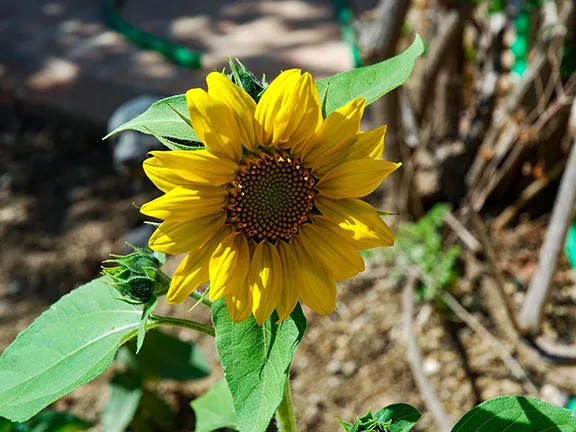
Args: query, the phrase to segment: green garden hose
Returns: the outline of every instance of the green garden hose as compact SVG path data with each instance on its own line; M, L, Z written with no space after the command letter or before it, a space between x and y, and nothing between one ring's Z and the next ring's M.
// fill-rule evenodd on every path
M156 51L174 63L185 68L196 69L201 68L201 54L190 49L184 46L171 41L143 31L130 23L123 18L120 11L126 0L104 0L103 5L104 20L109 27L121 34L141 48Z
M566 239L565 246L565 250L570 263L572 268L576 271L576 219L570 228Z
M192 50L184 46L152 34L145 32L127 21L123 18L120 12L126 1L127 0L103 0L103 7L104 21L110 28L121 34L141 48L155 51L161 54L176 65L191 69L198 69L202 67L202 54ZM347 0L333 0L333 2L340 25L342 29L342 39L349 45L353 58L355 67L361 67L360 53L358 49L352 24L353 13L349 6Z

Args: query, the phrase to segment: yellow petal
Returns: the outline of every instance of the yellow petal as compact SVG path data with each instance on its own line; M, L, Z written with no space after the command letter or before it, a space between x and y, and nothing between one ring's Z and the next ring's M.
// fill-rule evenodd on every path
M304 224L300 230L300 239L307 252L319 263L328 270L335 280L344 280L355 276L357 273L365 270L365 264L359 252L344 236L313 224Z
M377 160L381 158L384 151L384 137L387 129L387 125L384 125L369 131L363 132L359 132L356 138L345 155L345 160L361 159L368 158Z
M284 98L292 92L293 92L301 76L301 69L291 69L283 72L275 78L265 91L257 105L255 116L256 121L261 127L260 131L261 135L260 143L265 146L269 146L273 143L274 130L274 126L276 119L278 113L282 107Z
M322 116L318 91L311 74L305 72L299 79L294 88L288 93L286 93L282 101L282 105L274 121L273 142L275 146L288 148L302 145L308 141L316 132L322 122Z
M290 243L297 258L302 276L302 284L299 290L300 297L306 305L321 315L328 315L336 308L336 296L337 294L335 280L325 268L313 259L302 245L301 239L295 236Z
M231 227L227 225L220 228L216 234L202 247L188 254L178 267L173 275L167 295L166 299L168 304L180 303L186 299L193 291L201 285L208 282L209 278L209 264L211 256L218 245L231 231Z
M268 319L276 307L282 290L282 264L275 246L266 241L261 241L256 247L253 254L247 279L249 288L252 295L252 310L257 323L261 325Z
M232 292L225 295L225 302L230 316L233 322L240 322L248 318L252 312L252 299L248 285L246 280L242 280L237 283Z
M176 151L155 151L150 153L153 157L146 159L143 164L144 171L156 186L163 191L167 192L180 185L195 184L218 186L231 182L234 178L238 170L238 165L231 160L214 155L207 150L188 151L178 150Z
M153 250L160 252L171 254L180 254L192 251L202 246L215 235L218 230L223 226L226 220L226 213L222 211L215 214L203 217L190 221L175 222L165 221L155 230L149 240L149 247Z
M209 272L210 278L210 300L215 300L231 292L238 292L239 287L244 284L247 276L250 265L250 254L247 241L244 235L239 232L233 232L222 241L214 252L210 260Z
M311 167L320 175L327 171L324 167L343 156L349 149L351 144L356 138L365 106L365 98L362 97L351 101L342 107L330 114L322 124L316 135L306 145L302 152L301 158L304 165Z
M353 242L357 248L362 250L371 248L392 246L394 243L394 235L390 229L380 217L375 209L369 204L363 201L356 199L348 199L334 200L319 195L315 200L315 204L321 213L342 229Z
M374 191L387 176L401 166L401 163L395 163L383 160L363 159L357 159L342 163L329 171L321 178L317 186L321 194L327 197L336 199L347 198L356 198L365 196Z
M282 321L289 317L298 302L299 296L299 289L302 285L302 277L300 268L295 254L291 245L279 240L277 244L277 248L282 266L282 287L279 301L276 307L279 316L279 320Z
M224 205L227 199L227 193L222 187L200 186L178 186L162 196L142 205L140 210L143 214L163 220L178 221L183 221L195 219L222 211Z
M256 134L255 129L256 123L254 117L256 107L256 103L252 97L242 89L233 83L224 74L217 72L211 72L206 79L208 86L208 94L214 99L230 107L234 114L241 138L241 143L246 147L253 150L257 147Z
M200 139L211 153L225 156L233 161L238 162L242 155L242 138L232 109L221 100L215 99L202 89L192 89L187 91L186 96L190 118L194 129Z

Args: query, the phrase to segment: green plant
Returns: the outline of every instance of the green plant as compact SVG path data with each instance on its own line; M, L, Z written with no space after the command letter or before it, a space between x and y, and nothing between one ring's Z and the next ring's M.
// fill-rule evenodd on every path
M430 282L423 284L417 292L418 299L428 301L436 299L439 292L450 289L459 276L457 264L461 253L461 248L456 245L444 248L442 235L440 231L444 224L444 214L450 207L446 204L437 204L416 222L400 224L397 231L396 242L396 247L393 253L386 252L384 256L386 260L395 262L392 272L392 277L398 280L402 279L409 271L423 272L423 279Z

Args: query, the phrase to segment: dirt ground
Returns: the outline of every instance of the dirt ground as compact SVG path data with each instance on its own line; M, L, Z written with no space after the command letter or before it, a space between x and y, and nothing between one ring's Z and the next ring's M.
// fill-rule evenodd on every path
M44 310L62 295L98 275L101 261L111 253L121 251L126 231L140 224L141 218L132 203L142 203L155 194L152 188L135 194L132 180L120 177L113 169L109 149L100 139L103 131L61 120L12 106L0 110L0 303L0 352ZM424 415L416 430L436 431L436 427L421 398L406 358L406 344L402 326L402 284L391 281L389 267L374 258L369 261L367 270L355 279L340 286L337 311L329 317L320 317L307 310L309 327L292 366L293 388L298 420L303 431L333 432L339 429L337 418L350 421L370 408L376 410L391 403L406 402L420 408ZM482 400L506 394L527 394L521 382L515 378L487 342L456 317L429 304L416 304L414 319L418 343L422 352L424 370L453 421ZM507 281L508 295L518 306L535 265L547 222L546 215L534 220L526 220L492 238ZM556 276L556 290L547 312L546 335L557 342L570 343L575 341L576 281L564 261ZM178 431L191 430L194 419L187 401L203 393L221 374L212 340L181 331L182 338L199 342L213 366L213 376L190 384L158 383L159 389L180 413ZM96 419L107 398L107 374L54 404L56 409L68 409L86 418ZM463 262L463 275L454 288L453 294L490 332L495 330L484 304L477 281L471 276L468 262ZM562 404L568 393L543 381L536 373L530 376L539 389L539 397ZM162 306L162 312L186 316L189 304L176 307ZM194 319L209 322L209 311L198 308L192 312Z

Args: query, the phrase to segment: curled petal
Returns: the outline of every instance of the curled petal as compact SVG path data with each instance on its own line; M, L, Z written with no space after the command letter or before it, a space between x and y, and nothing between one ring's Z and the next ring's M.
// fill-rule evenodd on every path
M255 118L260 127L260 143L265 146L271 146L273 142L275 125L277 121L277 117L283 106L285 98L289 96L295 89L299 81L301 74L301 69L291 69L283 72L275 78L265 91L257 105L255 113Z
M222 155L235 162L239 161L242 155L242 137L239 130L235 115L231 108L224 102L220 99L212 98L205 90L196 88L187 91L186 97L190 118L195 131L200 139L211 153Z
M234 114L242 144L251 150L255 150L258 135L255 128L259 125L255 121L254 116L256 108L256 103L252 97L244 90L233 83L224 75L218 72L211 72L206 79L208 86L208 94L214 99L228 106Z

